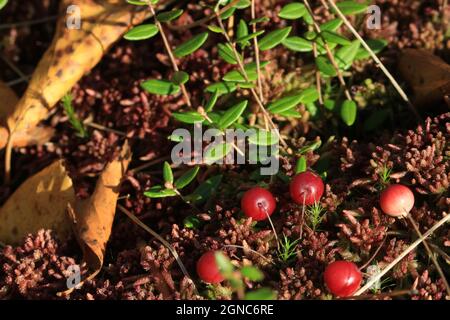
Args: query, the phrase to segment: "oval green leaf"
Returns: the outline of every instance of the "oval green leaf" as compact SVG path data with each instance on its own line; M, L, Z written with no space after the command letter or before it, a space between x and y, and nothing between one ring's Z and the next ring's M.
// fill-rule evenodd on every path
M189 111L187 112L182 112L184 113L176 112L172 113L172 116L177 120L184 123L193 124L200 122L202 122L205 120L203 116L197 112L193 111Z
M368 6L366 4L354 2L356 1L343 1L336 4L340 11L345 15L350 15L362 13L367 11Z
M197 50L204 44L208 37L208 32L204 32L202 33L197 35L187 41L176 48L173 52L176 57L180 58L190 54L196 51Z
M177 19L183 12L183 10L181 9L174 9L174 10L166 12L159 13L156 17L157 20L161 22L168 22Z
M333 31L323 31L321 34L326 41L330 43L334 43L345 46L350 45L352 42L350 40L343 36Z
M356 103L354 101L350 100L345 100L342 105L341 108L340 114L342 119L347 126L352 126L354 123L356 119L357 109Z
M263 51L268 50L273 48L282 42L289 34L292 28L293 27L284 27L286 28L279 29L271 32L265 36L259 41L258 45L259 49Z
M150 79L141 83L141 87L145 90L151 93L161 95L169 95L178 93L180 91L180 87L177 85L169 81L163 80L154 79Z
M291 20L298 19L304 16L307 12L307 10L304 4L296 2L292 3L290 3L284 6L281 10L278 15L281 18Z
M165 182L172 184L174 180L173 173L172 168L171 170L170 164L166 161L165 160L163 167L163 177Z
M185 187L193 181L193 180L197 175L200 168L197 166L189 170L179 178L175 181L174 186L179 190L183 189Z
M314 49L313 48L312 42L305 39L301 37L296 36L292 36L287 38L282 41L282 44L287 48L293 51L300 52L310 52Z
M159 32L157 27L153 24L143 24L145 25L140 25L131 29L131 30L126 33L125 32L124 38L132 41L148 39L154 36Z
M248 102L247 100L244 100L235 105L226 111L222 116L218 123L218 127L221 129L224 129L228 127L234 123L242 114L247 106Z
M177 71L173 74L172 78L172 82L178 85L184 84L189 80L189 76L186 72L182 71Z
M153 198L160 198L176 196L178 194L172 189L164 189L160 186L154 186L144 192L144 194L146 197Z

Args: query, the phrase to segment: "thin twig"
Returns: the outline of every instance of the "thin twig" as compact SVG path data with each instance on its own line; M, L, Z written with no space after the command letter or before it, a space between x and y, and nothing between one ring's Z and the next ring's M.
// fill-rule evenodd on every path
M118 203L117 208L125 214L136 224L152 235L154 237L157 239L169 250L176 260L181 270L187 279L191 282L196 293L197 291L195 284L184 265L175 249L163 238L157 233L137 218L137 217L124 207Z
M169 25L168 26L171 30L180 31L182 31L196 27L204 24L215 18L215 13L212 13L212 14L208 16L189 24L177 26ZM230 3L218 11L219 15L220 15L238 3L241 0L235 0Z
M121 136L127 136L127 134L121 131L116 130L96 123L87 121L88 122L84 122L85 125L96 129L108 132L114 133Z
M359 268L360 270L364 270L375 258L383 246L387 238L387 235L386 235L383 240L374 253L364 265Z
M429 256L436 268L443 282L447 292L447 295L450 296L450 287L445 275L434 254L428 244L426 240L425 241L424 239L423 244ZM407 218L408 218L416 233L419 237L422 237L422 234L417 224L411 215L407 213Z
M26 75L12 62L8 59L2 55L0 57L15 73L21 77L21 79L26 79L27 82L28 80L28 79Z
M374 60L379 68L380 68L389 80L405 102L406 102L418 120L420 116L417 111L408 98L406 94L398 83L392 75L373 51L352 25L335 3L334 0L328 0L329 4L335 11L342 20L347 27L360 42L363 46L368 52Z
M234 248L238 248L244 250L244 251L247 250L259 256L269 263L276 265L275 263L260 253L250 248L238 245L225 245L222 247L226 248L229 247Z
M370 294L362 295L355 297L356 296L344 297L338 299L340 300L365 300L375 298L391 297L407 295L414 295L418 294L418 290L410 290L406 289L408 290L400 290L391 292L375 294Z
M303 0L304 4L312 18L313 22L313 25L319 37L323 40L324 46L325 49L328 57L336 73L339 81L343 89L347 99L349 100L353 100L351 95L346 85L345 81L337 63L325 39L323 38L319 24L317 22L311 7L308 1L309 0Z
M321 78L320 69L319 71L316 65L315 67L316 86L319 96L319 101L320 105L323 105L323 99L321 85ZM317 46L316 42L313 42L312 44L313 50L313 54L315 59L318 57Z
M450 220L450 214L447 214L439 221L425 233L421 236L414 242L395 259L378 274L370 278L368 282L353 295L358 296L365 292L366 290L370 289L373 285L375 283L388 272L396 265L413 250L429 236L444 224Z
M151 3L151 1L148 1L148 5L153 16L155 21L155 25L156 25L160 33L165 47L172 65L173 69L178 73L179 69L167 37L161 24L157 18L156 12ZM186 102L189 107L193 107L189 97L188 93L184 84L180 84L181 90L182 92Z
M33 20L19 22L3 24L0 25L0 30L7 29L15 27L21 27L33 25L51 21L56 20L58 16L56 14L55 16L51 16L37 19Z
M166 157L162 157L154 159L146 163L134 168L129 170L131 172L136 173L146 169L156 164L158 164L170 159L170 156L164 156Z

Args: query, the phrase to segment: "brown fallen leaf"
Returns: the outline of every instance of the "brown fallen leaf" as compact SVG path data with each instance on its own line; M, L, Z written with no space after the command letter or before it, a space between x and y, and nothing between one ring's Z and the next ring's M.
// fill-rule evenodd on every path
M10 244L19 244L28 233L34 233L43 228L47 229L51 229L57 234L59 238L63 239L72 233L70 221L66 214L67 205L75 203L75 194L73 189L72 182L65 169L62 160L58 160L52 164L28 179L12 194L0 210L0 241Z
M402 51L399 61L399 69L402 76L412 88L414 92L414 101L416 105L421 106L438 102L442 100L447 96L450 95L450 66L441 59L430 52L423 49L407 49Z
M19 99L12 89L4 83L0 81L0 95L1 99L0 118L0 149L4 148L7 142L8 132L6 128L6 120L9 115L13 113ZM48 141L53 135L54 129L50 127L36 127L26 131L17 132L14 142L14 147L24 147L30 145L42 144Z
M127 142L123 147L120 156L115 160L109 163L98 179L94 192L90 198L84 201L79 203L74 207L69 203L68 209L68 213L73 223L75 234L83 252L83 260L92 273L82 281L90 279L96 276L101 269L103 262L105 252L106 244L109 239L115 214L120 183L123 176L126 171L132 155Z
M8 140L8 148L15 145L14 140L21 138L18 132L28 132L42 120L46 118L50 110L73 86L84 74L88 72L100 61L106 50L132 26L143 21L149 14L145 7L129 5L123 0L105 0L101 1L89 0L62 0L60 7L60 16L57 22L56 32L52 43L40 61L30 81L28 88L14 109L7 117L7 132L4 127L0 129L0 142ZM66 26L67 8L72 5L77 6L81 17L81 29L70 29ZM0 143L0 147L4 146Z

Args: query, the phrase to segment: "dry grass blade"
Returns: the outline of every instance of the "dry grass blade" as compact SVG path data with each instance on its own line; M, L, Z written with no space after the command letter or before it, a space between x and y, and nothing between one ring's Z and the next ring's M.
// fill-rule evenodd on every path
M343 21L346 26L361 43L363 46L369 53L376 63L379 68L380 68L390 81L394 87L403 99L408 105L418 120L420 116L415 108L411 103L406 94L398 83L392 75L373 51L356 30L337 6L333 0L328 0L329 4Z
M194 288L195 292L197 291L195 284L184 265L175 249L164 239L157 233L137 218L137 217L124 207L118 203L118 209L130 218L133 222L139 226L154 237L159 241L169 250L176 260L181 270L185 276L190 281Z
M450 214L447 214L431 228L414 242L395 259L378 274L374 276L361 288L353 296L359 296L367 290L371 288L376 282L388 272L421 243L429 236L439 228L443 225L450 220Z

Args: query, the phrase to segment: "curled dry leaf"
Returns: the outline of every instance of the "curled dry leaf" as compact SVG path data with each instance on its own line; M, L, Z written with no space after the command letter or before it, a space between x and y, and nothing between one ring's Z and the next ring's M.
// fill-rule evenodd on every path
M69 215L73 223L75 234L83 252L83 260L87 265L91 272L89 276L83 281L94 278L101 269L103 262L106 244L109 239L116 210L117 200L119 193L119 188L122 178L126 171L131 158L131 152L127 142L123 147L120 156L115 160L109 163L98 179L94 192L90 198L78 204L74 208L69 202L68 211Z
M11 133L10 142L11 147L16 145L16 141L24 138L24 132L28 132L49 115L49 111L73 86L83 75L91 70L100 60L108 48L125 32L133 25L137 24L144 20L149 14L144 7L128 5L124 0L107 0L103 1L85 0L63 0L60 6L60 16L57 22L56 32L52 43L40 61L30 81L28 88L13 110L8 113L6 121L9 132L4 127L0 129L0 149L6 145L1 143L8 140L8 132ZM80 28L68 28L72 20L78 18L67 13L68 7L77 8L73 14L78 14L81 22Z
M4 148L7 142L8 132L6 125L6 120L9 115L13 113L18 101L18 98L12 89L4 83L0 81L0 95L1 99L0 114L0 149ZM46 142L53 136L54 129L50 127L36 127L30 130L18 132L15 137L14 147L24 147L30 145L41 144Z
M0 241L10 244L19 244L25 236L30 233L35 233L40 229L51 229L61 238L65 238L71 234L71 225L66 213L67 205L75 203L75 194L73 189L72 182L63 165L63 160L58 160L38 173L28 179L17 189L0 210Z
M406 49L401 54L399 62L399 69L403 78L412 88L414 92L415 104L422 106L431 104L443 100L446 96L450 95L450 66L438 57L423 49Z

